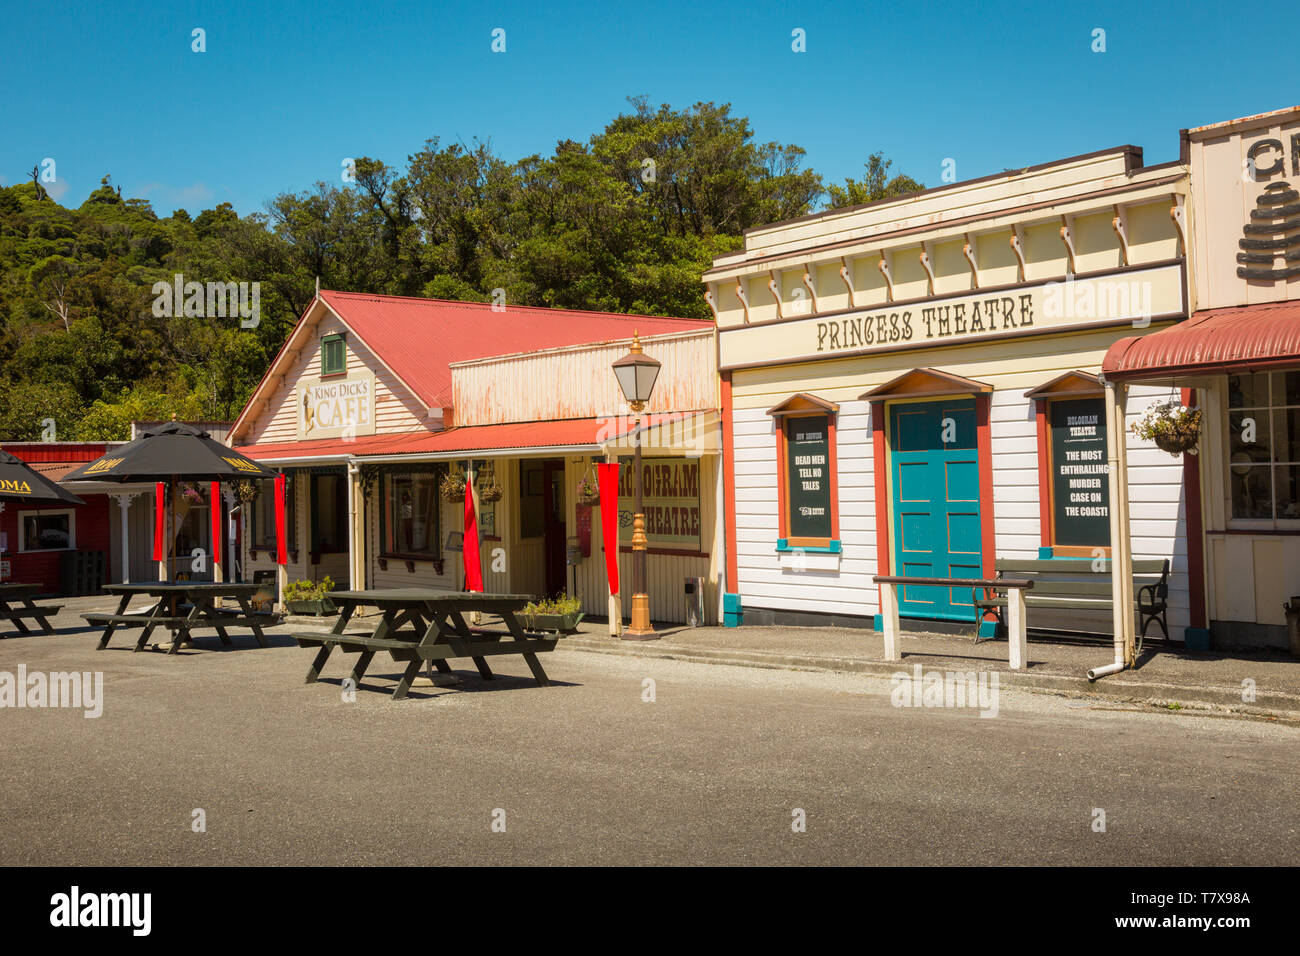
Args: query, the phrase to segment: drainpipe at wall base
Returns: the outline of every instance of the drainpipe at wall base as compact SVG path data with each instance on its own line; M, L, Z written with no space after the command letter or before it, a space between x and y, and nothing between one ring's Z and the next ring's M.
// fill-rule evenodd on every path
M1121 661L1091 669L1087 671L1087 676L1090 681L1095 681L1099 678L1125 670L1128 665L1122 661Z

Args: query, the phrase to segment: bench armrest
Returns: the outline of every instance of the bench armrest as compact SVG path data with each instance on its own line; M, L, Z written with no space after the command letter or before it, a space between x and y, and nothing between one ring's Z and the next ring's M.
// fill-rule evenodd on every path
M1145 585L1138 588L1137 595L1139 607L1155 607L1167 602L1167 586L1163 580L1156 583ZM1148 600L1143 601L1143 594L1149 592L1150 596Z

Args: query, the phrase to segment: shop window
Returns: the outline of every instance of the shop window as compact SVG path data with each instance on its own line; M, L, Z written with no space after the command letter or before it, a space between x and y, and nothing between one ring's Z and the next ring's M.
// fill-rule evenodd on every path
M346 372L346 346L344 337L339 333L323 336L321 344L321 375L340 374Z
M346 512L347 492L344 475L339 474L316 474L311 476L311 550L316 553L346 552L348 545L347 521Z
M1109 482L1104 397L1071 399L1055 399L1047 402L1048 462L1047 492L1050 498L1051 520L1050 542L1057 554L1066 555L1071 549L1082 548L1085 555L1093 549L1110 547Z
M1228 377L1229 476L1230 514L1233 519L1300 520L1300 371L1233 375Z
M382 550L385 555L403 556L440 557L440 513L441 499L438 488L443 472L435 471L384 475L382 479Z
M21 530L20 551L25 552L75 549L75 516L73 510L61 511L23 513L21 516Z
M822 549L836 552L840 550L836 477L835 423L838 406L809 395L799 394L768 411L776 419L779 517L778 550Z
M262 489L251 505L251 520L248 532L248 547L257 550L272 550L276 547L275 502L274 483L268 480L262 484ZM286 484L287 549L291 550L296 549L296 511L293 479L291 477Z
M1109 553L1110 537L1108 452L1104 394L1099 378L1091 373L1072 370L1025 394L1035 400L1039 467L1039 507L1043 556L1071 557L1092 556L1098 548Z
M521 460L519 464L520 470L520 538L541 537L546 529L546 520L544 484L545 480L543 460Z

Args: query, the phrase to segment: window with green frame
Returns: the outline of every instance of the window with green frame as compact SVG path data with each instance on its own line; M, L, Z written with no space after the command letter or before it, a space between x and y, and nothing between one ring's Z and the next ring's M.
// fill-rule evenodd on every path
M325 375L342 373L346 371L346 345L344 337L340 334L331 334L323 337L321 345L321 374Z

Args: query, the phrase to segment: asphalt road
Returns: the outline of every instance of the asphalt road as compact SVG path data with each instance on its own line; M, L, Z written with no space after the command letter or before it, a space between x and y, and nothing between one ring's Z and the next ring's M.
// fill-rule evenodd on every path
M87 720L78 709L0 709L0 745L7 779L0 791L0 862L7 864L1197 864L1296 865L1300 858L1300 728L1256 721L1099 707L1057 697L1002 691L996 718L981 718L975 709L894 708L887 680L558 651L543 659L555 685L537 688L522 661L499 659L502 679L484 684L470 667L457 687L437 688L421 679L407 701L394 703L386 692L398 675L394 663L377 658L353 703L342 699L343 664L333 660L319 685L301 682L312 652L284 644L260 651L239 635L230 651L208 638L182 656L93 649L94 637L85 634L0 641L0 672L102 669L105 683L103 717ZM791 829L795 809L806 814L806 833ZM206 832L192 831L195 808L205 814ZM1093 832L1096 809L1105 810L1106 832ZM655 702L643 701L646 678L654 680Z

